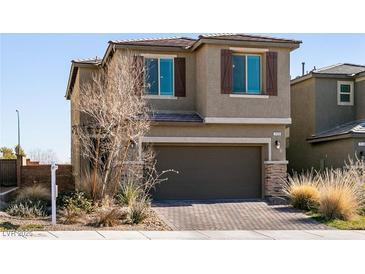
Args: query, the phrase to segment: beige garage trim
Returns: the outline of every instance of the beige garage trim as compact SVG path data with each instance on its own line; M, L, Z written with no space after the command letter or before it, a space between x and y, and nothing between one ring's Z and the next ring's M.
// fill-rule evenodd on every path
M251 138L229 137L143 137L142 142L145 143L187 143L194 144L192 143L203 144L203 143L210 144L260 144L267 145L268 153L268 161L271 161L272 157L271 144L271 138Z

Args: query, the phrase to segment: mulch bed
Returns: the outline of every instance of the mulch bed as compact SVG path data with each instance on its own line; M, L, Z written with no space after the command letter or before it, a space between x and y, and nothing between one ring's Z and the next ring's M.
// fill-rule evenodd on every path
M148 217L140 224L129 224L121 220L119 225L111 227L98 227L90 225L91 219L93 218L93 214L88 214L83 218L82 223L72 224L64 224L58 223L54 226L51 225L51 218L50 216L42 218L25 219L25 218L11 216L5 213L0 211L0 231L9 230L19 230L42 231L67 231L90 230L112 230L121 231L142 230L146 231L149 230L162 231L171 230L171 228L164 223L151 208L148 213ZM56 221L60 223L60 220Z

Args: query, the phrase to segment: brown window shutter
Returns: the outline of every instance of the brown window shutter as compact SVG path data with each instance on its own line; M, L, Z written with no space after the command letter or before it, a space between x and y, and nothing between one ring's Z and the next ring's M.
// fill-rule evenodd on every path
M179 57L178 58L174 58L174 78L175 82L174 84L175 92L175 96L178 97L185 97L186 95L186 65L185 58Z
M222 49L221 52L221 93L224 94L230 94L232 90L232 50Z
M277 52L267 52L266 55L266 94L273 96L278 96L277 79L278 68L277 61Z
M136 90L143 93L144 85L144 75L145 71L144 66L144 58L143 56L135 55L133 59L133 63L135 70L133 73L135 73L137 78L138 79L136 84L137 84Z

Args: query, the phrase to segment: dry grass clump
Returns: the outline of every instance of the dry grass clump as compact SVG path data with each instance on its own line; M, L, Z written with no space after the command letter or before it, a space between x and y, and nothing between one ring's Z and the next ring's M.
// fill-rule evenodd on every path
M61 210L60 211L60 219L61 223L66 224L73 224L80 223L82 218L83 212L83 211L78 208L71 206L69 206Z
M97 214L96 221L92 224L99 227L112 227L120 224L121 219L122 219L126 216L117 208L109 207L107 208L103 208L99 209L96 213Z
M35 185L27 187L21 188L18 192L16 197L16 201L23 201L27 200L36 201L43 201L48 203L51 199L51 195L50 190L43 186L38 184L35 184Z
M353 166L348 166L344 169L330 169L325 171L321 176L321 185L319 205L318 211L324 219L329 220L335 219L346 220L350 220L357 216L364 204L364 192L362 180L362 174Z
M133 224L138 224L142 222L148 217L148 213L150 208L150 202L147 198L136 201L129 206L129 210L128 214L129 222Z
M314 209L318 207L320 194L319 195L318 184L319 180L318 180L317 176L313 174L313 171L308 173L300 174L299 176L296 172L293 176L289 176L288 183L284 189L285 194L287 195L293 207L303 210L309 210Z

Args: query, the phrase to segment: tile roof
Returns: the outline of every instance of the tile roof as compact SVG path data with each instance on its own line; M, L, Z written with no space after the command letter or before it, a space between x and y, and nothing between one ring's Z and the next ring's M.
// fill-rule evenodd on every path
M173 112L155 111L157 112L150 113L150 118L152 121L159 122L203 122L203 119L195 112L189 112L185 113L177 112Z
M130 45L151 46L172 47L177 47L188 48L196 42L196 39L185 37L167 37L163 38L147 38L141 39L119 40L115 40L109 41L109 43L121 45Z
M300 43L303 41L289 39L277 38L265 36L258 35L254 35L235 33L226 33L218 34L220 33L216 34L210 34L200 35L199 38L213 39L228 40L243 41L264 42L285 43Z
M324 138L337 136L354 133L357 134L365 134L365 119L363 120L352 121L338 126L329 130L324 131L317 134L317 135L312 136L307 140L312 140Z
M349 76L365 71L365 66L361 65L352 64L346 63L341 63L322 68L315 70L313 70L313 73L326 74L334 74L349 75Z
M198 39L195 39L187 37L172 37L150 38L137 39L121 40L113 40L108 42L112 44L125 45L133 45L146 46L179 47L187 49L193 46L193 44L201 39L210 39L229 40L238 41L261 42L286 43L301 43L301 41L280 38L276 38L264 36L232 33L224 33L220 34L208 34L200 35Z

